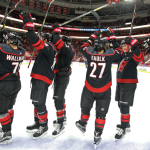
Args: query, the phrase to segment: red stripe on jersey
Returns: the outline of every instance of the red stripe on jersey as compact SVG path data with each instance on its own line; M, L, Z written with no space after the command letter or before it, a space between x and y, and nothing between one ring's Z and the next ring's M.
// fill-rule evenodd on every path
M50 45L52 46L50 47L52 47L54 51L58 52L55 48L51 43L47 43Z
M123 51L121 47L117 47L119 48L115 48L115 50L119 50L121 53L122 55L123 53Z
M80 47L84 47L89 46L91 45L89 43L85 43Z
M2 77L0 77L0 81L1 80L10 74L11 73L8 73Z
M40 45L34 48L37 50L40 50L44 48L45 45L46 44L42 41Z
M59 39L54 45L56 47L62 40L63 39Z
M103 119L99 119L98 117L95 121L95 123L100 124L105 124L105 120Z
M138 83L138 79L123 79L117 78L117 82L122 83Z
M126 115L123 115L122 113L121 118L124 119L130 119L130 114Z
M33 73L32 72L30 76L33 78L41 80L51 85L52 84L52 80L51 80L46 77L45 76Z
M53 71L55 74L60 71L58 69L54 69Z
M104 92L109 89L112 85L112 81L111 81L106 85L100 88L95 88L90 85L87 81L86 79L85 83L85 87L86 86L89 91L90 89L90 91L95 93Z
M24 56L26 54L18 54L10 53L3 51L1 47L0 46L0 50L4 53L13 55L20 56Z
M31 45L34 47L38 46L41 42L41 39L39 38L38 42L34 44Z
M62 47L63 47L64 43L62 40L56 47L59 51Z
M144 54L141 52L139 57L137 56L133 53L132 59L133 58L136 62L140 62L144 60Z

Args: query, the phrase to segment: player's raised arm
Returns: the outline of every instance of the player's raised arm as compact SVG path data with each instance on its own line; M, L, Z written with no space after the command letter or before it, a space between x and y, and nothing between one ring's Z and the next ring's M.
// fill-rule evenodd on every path
M137 45L138 45L138 40L133 38L129 36L125 38L125 42L128 46L126 47L129 48L129 45L132 52L133 52L133 56L131 57L135 60L134 61L139 63L140 62L144 59L144 54L143 53Z
M86 42L82 45L81 46L80 51L84 54L82 55L86 55L86 51L87 47L92 46L92 45L94 42L94 40L98 38L102 33L99 31L97 31L93 33Z
M44 42L42 41L41 40L36 34L34 31L34 26L32 18L31 13L27 11L22 11L20 15L18 16L23 20L24 26L23 28L27 30L28 30L27 35L33 47L34 47L38 50L43 49L44 47Z

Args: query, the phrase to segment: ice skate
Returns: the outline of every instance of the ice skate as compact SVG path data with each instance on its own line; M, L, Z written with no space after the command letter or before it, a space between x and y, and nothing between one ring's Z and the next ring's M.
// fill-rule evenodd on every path
M118 132L115 136L115 140L116 142L124 138L125 135L127 131L127 128L120 128Z
M126 129L127 132L130 132L131 131L130 126L131 128L130 123ZM119 123L116 127L116 131L117 129L119 132L120 128L122 128L120 124Z
M101 136L99 132L97 131L95 131L94 134L94 146L95 144L94 148L95 150L98 144L99 144L101 140Z
M34 124L26 127L26 132L29 133L35 133L39 128L40 127L39 122L35 122Z
M56 120L53 121L53 125L55 128L58 124L58 121ZM67 125L67 119L68 118L64 117L63 125Z
M53 137L55 138L59 136L65 132L65 127L63 123L62 124L58 124L57 122L56 128L52 133Z
M0 145L7 144L13 143L12 142L12 138L11 131L5 132L2 131L2 134L0 138Z
M86 123L83 127L80 123L80 120L75 123L76 127L80 130L83 135L85 135L86 129Z
M39 128L33 135L33 139L37 139L42 137L47 134L48 128L47 124L46 126L42 127L41 125Z

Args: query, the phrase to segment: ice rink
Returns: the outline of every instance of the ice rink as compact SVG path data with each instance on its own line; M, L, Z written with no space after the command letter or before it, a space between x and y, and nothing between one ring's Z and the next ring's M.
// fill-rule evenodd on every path
M94 149L93 139L94 139L95 108L95 104L91 111L91 115L87 127L87 131L84 137L79 130L75 126L75 121L79 120L81 115L80 104L80 100L82 91L84 84L86 72L85 66L80 66L77 64L72 66L72 73L69 85L66 92L67 125L65 129L65 133L55 139L51 136L54 129L52 122L56 119L56 111L54 106L54 102L52 98L53 90L50 85L46 103L48 112L48 122L49 130L47 135L37 140L32 140L32 134L26 133L26 126L33 124L34 120L33 111L33 106L30 99L30 75L32 64L29 69L26 64L21 66L20 74L21 78L22 88L18 95L14 109L14 121L12 127L12 137L13 143L8 145L0 145L0 150L90 150ZM121 141L115 142L114 136L117 132L116 128L116 124L120 124L120 112L118 108L117 103L114 99L115 98L116 78L116 68L112 68L112 78L113 84L111 89L112 93L111 101L108 114L107 113L106 122L102 136L102 140L98 146L97 145L97 150L150 150L150 87L150 73L138 72L139 81L136 92L134 101L134 105L131 109L131 132L126 134L125 138Z

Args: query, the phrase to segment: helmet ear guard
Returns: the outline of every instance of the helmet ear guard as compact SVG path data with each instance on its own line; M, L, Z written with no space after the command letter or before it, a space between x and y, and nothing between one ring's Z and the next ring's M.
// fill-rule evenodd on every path
M18 36L16 32L11 32L7 34L4 39L6 40L4 41L10 40L10 44L17 45L19 45L21 41L21 37L19 35Z
M63 36L62 39L64 43L65 41L67 45L71 45L72 40L71 39L69 36Z
M48 33L41 33L40 36L43 42L46 38L47 40L47 42L52 42L53 38L52 40L52 34Z
M99 37L95 39L94 42L94 47L96 51L99 51L104 50L104 52L107 48L108 46L107 42L108 43L106 38L101 38Z

